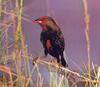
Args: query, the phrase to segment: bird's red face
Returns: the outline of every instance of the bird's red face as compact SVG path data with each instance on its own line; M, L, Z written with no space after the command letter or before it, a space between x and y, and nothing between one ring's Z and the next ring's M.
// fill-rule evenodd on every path
M48 26L50 29L54 29L54 31L58 30L57 24L55 22L51 17L47 16L42 16L44 17L41 17L35 20L34 22L39 24L42 28L44 30L48 30Z
M37 23L43 26L47 25L48 23L48 17L46 16L42 16L44 17L41 17L35 20L35 23Z

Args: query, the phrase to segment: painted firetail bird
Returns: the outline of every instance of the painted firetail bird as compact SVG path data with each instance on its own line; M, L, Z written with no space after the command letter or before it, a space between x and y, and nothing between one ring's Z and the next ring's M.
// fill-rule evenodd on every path
M42 31L40 37L40 41L42 42L44 49L45 56L47 56L47 54L49 54L55 58L57 59L57 63L61 64L63 67L68 67L68 65L65 60L64 58L64 54L63 54L65 46L65 42L64 39L63 34L59 27L56 23L51 17L47 16L42 16L44 17L41 17L35 20L34 22L39 24L42 28Z

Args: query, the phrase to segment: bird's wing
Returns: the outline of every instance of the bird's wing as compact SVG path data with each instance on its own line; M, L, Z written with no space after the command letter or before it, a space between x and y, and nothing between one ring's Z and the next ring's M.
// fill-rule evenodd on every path
M41 32L41 36L40 39L43 45L43 47L49 50L52 48L53 48L57 49L55 48L60 49L64 50L64 47L65 45L63 36L56 34L58 33L52 32L47 33L49 32Z
M62 49L63 48L64 50L65 44L65 43L63 35L61 33L60 35L56 34L55 36L56 37L52 39L54 39L53 43L54 41L53 45L54 44L61 48Z
M52 47L51 42L51 40L49 38L46 42L46 46L48 50Z

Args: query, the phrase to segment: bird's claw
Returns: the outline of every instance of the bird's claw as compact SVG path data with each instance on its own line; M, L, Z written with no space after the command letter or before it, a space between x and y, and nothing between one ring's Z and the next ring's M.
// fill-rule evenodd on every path
M33 64L34 66L36 62L37 62L38 58L39 57L37 57L35 58L34 58L32 62Z

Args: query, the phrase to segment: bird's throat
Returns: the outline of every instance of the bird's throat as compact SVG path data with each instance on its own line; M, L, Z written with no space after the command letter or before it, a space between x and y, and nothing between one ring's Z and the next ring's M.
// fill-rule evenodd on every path
M42 29L45 31L47 31L47 27L46 26L42 26Z

